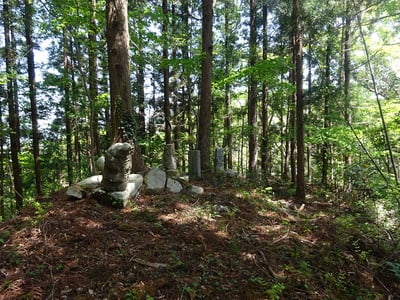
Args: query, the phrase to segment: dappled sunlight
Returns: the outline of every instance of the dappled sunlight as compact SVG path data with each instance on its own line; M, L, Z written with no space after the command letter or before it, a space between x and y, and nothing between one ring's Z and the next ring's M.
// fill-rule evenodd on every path
M78 201L58 200L44 215L31 217L24 215L11 222L2 224L0 230L12 230L12 235L0 249L4 265L0 270L1 279L7 284L0 285L0 293L6 295L11 299L24 295L46 298L51 294L53 298L116 299L123 298L133 291L138 295L157 297L165 299L187 299L196 294L206 299L217 299L222 294L232 299L265 299L266 290L286 287L295 288L297 297L305 299L323 298L336 293L332 290L328 293L325 288L338 285L372 285L377 277L370 271L361 267L360 255L366 255L365 245L360 242L356 245L347 228L347 219L342 220L338 229L334 207L310 202L301 210L289 199L267 199L262 195L239 193L229 188L219 191L209 188L204 195L193 197L175 194L140 195L134 206L118 210L99 205L96 201L90 198Z

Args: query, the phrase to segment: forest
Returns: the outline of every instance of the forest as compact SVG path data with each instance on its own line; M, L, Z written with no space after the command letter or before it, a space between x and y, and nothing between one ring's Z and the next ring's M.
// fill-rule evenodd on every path
M400 2L396 0L297 0L287 1L265 0L150 0L1 0L0 13L0 299L400 299L400 44ZM181 181L190 171L189 151L200 150L201 176L189 181L205 190L202 194L141 191L128 208L116 209L99 204L90 194L83 199L73 201L65 195L67 188L99 171L96 163L109 147L119 141L133 144L132 169L141 174L163 165L164 145L173 145L177 171L176 179ZM223 168L217 167L216 153L223 150Z

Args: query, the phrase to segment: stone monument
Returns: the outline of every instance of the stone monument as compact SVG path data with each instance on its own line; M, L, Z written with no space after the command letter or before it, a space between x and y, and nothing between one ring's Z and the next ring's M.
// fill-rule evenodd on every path
M215 161L214 159L215 170L217 173L222 172L225 170L224 155L224 149L222 148L216 148L215 151Z
M174 144L167 144L164 146L163 161L163 166L167 175L172 176L174 176L173 177L178 175L177 166L177 161L175 155L175 149Z
M200 150L189 150L188 156L189 172L189 178L192 179L197 179L201 178L201 165L200 154Z
M109 147L105 154L104 168L103 172L103 176L101 184L103 191L110 192L123 191L127 188L128 178L130 173L131 167L131 154L133 147L128 143L116 143Z

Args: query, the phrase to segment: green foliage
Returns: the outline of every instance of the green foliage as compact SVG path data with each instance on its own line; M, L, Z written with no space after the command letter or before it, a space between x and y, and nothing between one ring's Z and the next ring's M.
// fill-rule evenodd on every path
M400 263L388 261L387 260L386 264L390 269L391 272L393 272L399 282L400 280Z
M156 299L147 294L144 294L143 296L143 292L137 289L133 289L131 290L126 292L124 298L124 300L141 300L143 299L148 300L152 300Z
M138 142L139 145L142 150L142 152L146 165L154 167L162 163L162 150L164 146L164 133L158 132L150 139L139 139Z
M246 78L250 75L254 76L258 80L267 82L270 88L278 88L283 86L288 87L287 83L282 83L278 76L288 71L291 66L285 58L276 57L274 58L269 58L265 60L261 60L257 62L254 66L238 69L240 70L233 71L229 74L225 74L225 77L219 81L214 83L214 87L221 87L227 84L231 84L241 79ZM291 91L294 91L293 86Z
M281 298L283 293L286 287L285 286L283 283L274 283L266 292L266 293L269 297L269 299L274 300L282 299Z

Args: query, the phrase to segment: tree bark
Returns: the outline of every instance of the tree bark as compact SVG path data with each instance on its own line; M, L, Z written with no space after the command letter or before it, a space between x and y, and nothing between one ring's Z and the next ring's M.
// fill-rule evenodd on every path
M34 50L34 44L32 35L33 27L32 29L33 7L33 3L29 0L25 0L25 14L24 18L25 26L25 35L27 47L27 53L26 51L28 72L29 92L31 114L32 130L32 149L34 162L35 180L35 188L36 198L40 198L42 195L41 173L40 166L40 157L39 144L40 142L38 126L38 116L36 96L35 66L35 62L33 48Z
M4 152L5 137L3 131L1 131L0 134L0 215L4 221L5 217L5 210L4 189L4 181L5 177L4 166L4 161L5 157ZM3 121L3 104L1 100L0 102L0 122L2 125Z
M162 0L163 20L163 25L162 27L163 39L162 59L164 63L163 70L163 97L164 99L163 106L165 122L165 143L170 144L172 139L171 135L170 112L170 95L169 86L170 88L169 79L169 68L166 62L168 58L168 39L169 35L168 28L168 0Z
M261 106L262 110L261 114L262 118L262 130L261 153L261 167L263 174L268 175L270 169L269 165L270 161L269 136L269 122L268 99L268 87L266 82L263 82L262 87L262 104ZM268 50L268 30L267 32L268 24L268 7L266 3L263 3L262 12L263 10L262 21L262 36L263 56L263 60L267 60Z
M128 12L128 0L106 0L106 10L107 28L106 33L107 43L108 61L110 88L111 116L111 131L113 142L126 141L130 139L131 132L129 126L132 126L132 120L133 106L131 100L130 70L129 47Z
M255 176L257 168L258 148L258 144L257 115L257 83L254 74L249 74L248 99L248 116L249 138L249 150L248 171L250 176ZM256 22L257 6L257 0L250 0L250 20L249 55L249 66L251 67L255 66L257 59L257 26Z
M8 119L10 130L10 144L12 169L13 187L15 195L16 207L17 211L21 210L23 206L23 190L22 183L21 168L18 155L19 156L21 148L20 143L20 131L19 108L16 90L16 82L15 78L16 70L16 50L15 41L13 36L12 19L12 13L9 5L9 1L3 1L4 36L5 44L6 69L7 79L7 96L8 110L9 114Z
M70 60L69 53L68 40L66 30L64 30L63 35L63 85L64 95L63 99L65 122L66 148L67 168L67 174L68 184L73 184L73 158L72 135L72 123L71 116L73 113L71 110L71 93L70 88L71 82L69 77L70 69Z
M192 112L192 82L191 77L189 73L185 68L185 66L183 66L184 81L187 83L183 87L183 100L185 104L185 112L187 123L187 132L188 136L193 136L193 130L195 126L194 124ZM188 0L182 0L182 12L183 18L182 22L183 28L183 33L185 37L184 44L182 48L182 55L184 60L189 60L189 39L190 35L189 14L189 5ZM195 145L193 139L189 139L189 149L194 151Z
M213 25L213 0L203 0L202 7L203 16L202 19L202 49L201 72L200 95L199 129L198 134L198 147L201 154L201 168L203 172L208 172L210 169L210 150L211 112L212 96L211 92L212 74L212 61L213 39L212 29Z
M145 83L145 58L142 49L138 49L138 57L137 86L137 98L139 111L137 136L140 140L144 140L146 136L145 112L145 91L144 87Z
M302 89L303 81L302 58L302 36L301 13L301 0L293 0L293 30L294 40L293 51L295 66L295 82L296 90L295 94L296 102L296 128L297 164L296 187L296 201L304 201L305 197L305 187L304 164L304 131L303 108L303 96Z
M88 57L89 63L89 91L90 113L90 158L91 172L94 168L94 157L98 156L100 151L100 142L98 124L98 109L96 104L98 95L98 83L97 76L98 64L97 57L98 53L97 48L97 31L96 8L96 0L89 0L91 5L91 11L90 30L88 35L89 41Z
M343 30L343 72L344 82L343 86L344 100L344 118L346 123L350 124L352 123L350 101L350 57L351 37L350 33L351 25L351 19L349 9L347 6L346 12ZM350 154L344 154L344 189L348 192L350 192L352 188L351 179L349 175L348 177L350 167L352 163L352 158Z
M330 111L329 95L330 77L330 66L332 47L331 43L328 38L327 45L325 55L325 63L324 86L323 98L324 104L324 111L323 118L324 116L323 127L324 129L328 129L330 126L330 115L329 117ZM321 185L328 185L328 177L329 165L330 157L329 159L330 148L330 144L326 141L324 141L321 151L322 162L321 179ZM331 33L328 28L328 37Z
M224 90L224 99L225 113L224 122L225 134L223 142L223 147L225 150L225 162L228 169L233 169L233 162L232 149L233 135L231 131L232 125L231 98L231 84L226 82ZM225 74L227 75L231 73L232 65L232 60L233 48L234 46L231 41L232 31L232 27L230 24L229 9L232 2L225 0L224 3L224 12L225 10L224 19L224 29L225 63Z

